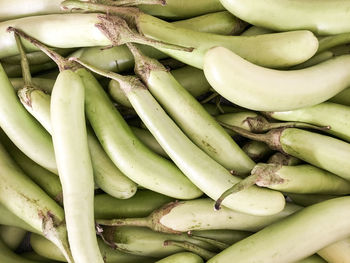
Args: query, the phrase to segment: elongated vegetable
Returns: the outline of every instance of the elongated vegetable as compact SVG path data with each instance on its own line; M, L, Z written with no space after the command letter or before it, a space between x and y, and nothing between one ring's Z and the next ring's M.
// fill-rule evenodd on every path
M177 19L189 18L200 15L225 10L218 0L199 0L194 2L190 1L182 0L167 0L165 6L149 5L139 5L138 7L143 11L151 15L172 19L179 20Z
M350 182L324 170L308 165L287 166L283 166L279 164L267 164L259 163L253 169L250 176L231 188L232 193L239 191L254 184L276 190L286 192L305 194L321 194L342 195L350 194ZM230 190L222 195L227 196L226 195Z
M50 136L30 114L24 108L19 101L11 84L3 70L0 64L0 83L1 81L0 90L1 94L0 99L0 126L21 151L22 151L34 161L52 172L57 173L57 171L54 153L52 145L52 141Z
M242 36L254 36L258 35L265 34L273 33L275 31L266 28L254 26L251 26L251 27L244 31L241 35Z
M203 261L201 257L193 253L187 252L180 252L155 262L156 263L184 263L182 262L191 263L202 263Z
M26 54L28 62L30 65L34 65L41 64L51 61L51 59L44 53L40 51L34 51L36 52L31 52ZM1 59L1 63L2 62L9 64L19 64L21 61L21 55L16 55L14 56L8 57ZM73 52L76 49L55 49L60 55L65 56Z
M339 196L333 195L329 195L311 194L302 194L288 193L287 196L292 199L292 201L296 204L304 206L308 206L316 204L330 199L336 198Z
M186 91L166 69L156 60L144 56L140 50L132 44L127 44L135 58L135 72L146 84L149 90L158 102L181 129L196 145L212 158L227 169L233 170L238 174L247 174L253 167L254 163L215 120L190 93Z
M318 167L326 170L348 180L350 179L350 169L348 160L350 157L350 144L332 137L294 128L284 128L272 130L264 134L254 134L238 127L231 126L231 129L243 136L255 140L262 141L268 144L271 148L298 158Z
M216 253L213 252L203 248L199 246L189 242L185 241L166 240L165 242L164 240L164 246L176 246L185 250L196 254L202 258L206 260L207 260L213 257Z
M26 259L16 254L7 247L1 239L0 240L0 261L3 263L37 263L37 261L31 261L33 260Z
M204 230L227 229L249 231L257 231L268 225L285 217L286 217L300 209L300 207L295 205L289 204L280 213L269 216L254 216L238 212L227 208L223 208L219 211L213 211L214 201L207 198L188 201L174 202L165 205L157 210L147 217L143 218L111 219L113 220L97 220L98 223L112 226L127 225L141 226L148 227L156 231L168 232L169 233L179 233L194 230Z
M51 103L52 135L57 163L63 190L65 215L66 215L68 237L73 257L76 263L81 263L90 261L104 263L98 247L95 233L93 203L94 191L93 171L88 146L84 110L84 86L82 81L78 75L68 69L61 72L56 81L53 89Z
M252 234L251 232L235 230L202 230L198 231L194 230L195 231L189 231L190 236L195 237L195 238L202 237L213 240L216 240L226 244L230 245L243 239Z
M130 102L147 127L170 157L175 163L194 184L211 198L215 199L224 191L240 180L239 178L233 176L222 166L209 157L184 135L184 134L166 114L139 79L131 76L122 76L112 72L104 72L80 61L78 62L87 67L95 72L118 81L121 87L125 92ZM267 189L250 188L246 191L242 192L227 200L224 205L228 207L239 211L257 215L269 215L277 213L283 209L285 202L283 197L280 193L272 191L263 191Z
M296 261L311 255L326 246L332 243L345 238L350 234L350 222L348 218L350 215L350 197L342 197L323 202L303 209L301 211L267 227L255 234L231 246L208 261L208 263L219 263L238 262L243 263L256 261L269 263L292 262ZM319 230L322 225L322 231Z
M25 31L26 33L48 45L60 48L67 48L97 46L120 45L130 41L142 44L152 44L154 47L160 45L164 47L181 49L187 52L191 50L190 48L185 48L170 44L162 43L158 41L148 39L130 30L122 19L114 16L109 16L93 13L95 14L64 14L37 16L17 19L0 23L0 59L6 57L18 54L18 51L16 47L15 40L12 35L7 33L7 27L13 27ZM27 41L23 41L26 51L32 51L39 49ZM45 30L48 28L55 28L54 32Z
M334 57L335 55L333 52L329 51L324 51L324 52L314 55L313 57L306 61L300 64L290 68L290 70L295 70L307 68L323 62L330 59Z
M20 66L16 64L7 64L3 63L3 66L5 71L9 78L17 78L22 76L22 71ZM42 64L32 65L31 69L31 73L34 74L47 70L50 70L56 68L56 64L50 61Z
M57 263L57 261L53 261L41 256L37 254L33 251L29 252L25 252L20 254L20 256L27 259L36 261L37 263L41 262L46 263Z
M78 65L66 60L36 40L30 37L21 31L16 30L17 33L39 47L47 54L57 61L61 69L74 69L76 74L78 75L84 84L85 92L85 107L88 118L96 134L105 150L113 162L130 178L137 183L150 189L176 198L189 199L200 196L203 193L187 179L176 166L171 163L167 160L153 153L136 138L122 117L117 111L97 81L92 74ZM131 158L140 160L135 163L130 162ZM104 115L104 118L99 117Z
M51 79L37 78L32 78L32 82L34 86L40 87L43 91L50 94L52 90L55 80ZM21 78L10 78L10 81L14 89L17 91L22 88L24 87L24 80Z
M279 31L286 31L302 29L308 29L320 35L328 35L349 32L350 28L350 24L348 21L348 15L347 10L350 6L348 1L340 0L341 1L322 0L317 2L300 0L294 1L282 0L265 0L257 2L253 0L244 1L244 2L236 0L220 0L223 6L232 13L243 20L255 25Z
M273 152L270 148L269 146L262 142L254 141L250 141L243 145L242 149L250 158L256 162L261 160L262 159L263 159L269 155Z
M41 233L39 232L41 231L37 230L28 224L23 220L17 216L4 206L5 205L0 204L0 223L1 225L12 226L18 227L29 231L32 232Z
M26 230L17 227L11 226L2 226L4 225L0 226L0 238L5 244L8 248L14 251L15 250L16 250L23 240L27 232Z
M196 97L205 94L211 88L204 75L203 71L193 67L186 66L181 68L173 70L170 72L173 76L192 96ZM132 107L125 94L121 89L118 82L111 80L108 87L109 93L113 99L117 103L127 107ZM92 63L93 65L96 63ZM89 62L89 60L86 61Z
M336 263L349 262L350 258L350 237L347 238L342 240L334 243L324 248L317 252L319 255L330 263Z
M329 102L331 102L348 106L350 106L350 88L347 88L330 99Z
M329 99L349 86L350 82L350 78L346 69L349 65L350 61L350 55L343 55L316 65L312 67L300 70L288 71L280 71L264 68L253 64L227 49L222 47L216 47L206 53L204 65L204 72L209 82L214 89L225 98L238 105L249 109L265 111L282 111L291 110L318 104Z
M202 32L218 34L223 35L239 35L244 29L247 25L245 22L235 17L227 11L221 11L223 12L210 13L203 15L184 20L176 21L172 23L178 27L181 27L193 30ZM199 27L202 30L198 30Z
M157 47L161 51L189 65L199 68L203 68L203 59L206 52L211 48L215 46L224 46L234 51L251 62L268 67L283 67L290 66L301 63L308 59L315 53L319 43L310 31L299 31L274 34L270 34L253 37L229 36L222 36L213 34L203 33L181 28L161 20L145 14L136 9L129 8L129 9L113 7L92 3L82 2L75 0L63 1L62 5L68 8L79 8L85 10L97 11L120 15L131 21L132 24L136 25L139 33L156 40L160 40L165 42L194 48L193 52L186 52L171 50L167 48Z
M162 148L153 136L148 130L141 128L134 127L130 126L131 129L136 136L138 138L148 147L153 151L158 154L166 158L169 158L165 151Z
M26 176L23 173L18 166L14 163L6 152L2 145L0 145L0 165L1 169L0 178L1 182L0 187L0 203L13 213L24 221L37 232L43 234L54 243L62 252L68 261L69 262L73 262L68 245L66 228L64 220L64 210L38 186Z
M54 174L34 162L19 150L5 134L0 130L0 139L3 144L10 155L17 164L25 173L29 177L47 193L52 199L56 200L59 204L63 204L62 188L59 179L56 174Z
M319 256L318 255L314 255L309 257L308 257L304 259L300 260L294 263L330 263L326 261Z
M149 262L150 258L132 255L121 252L117 250L113 249L106 244L98 237L98 245L105 262L108 263L115 263L119 262L124 263ZM66 262L65 259L60 252L50 241L43 237L39 235L35 234L31 234L30 240L30 244L34 251L38 254L47 258L60 261Z
M96 184L107 193L115 197L123 199L129 198L136 193L136 185L121 173L115 166L103 150L98 141L91 130L89 128L87 132L89 149L92 157L92 162ZM45 128L51 135L52 132L50 113L50 95L48 95L39 90L31 88L24 88L19 91L19 96L23 104L27 109Z
M267 112L266 114L271 117L275 119L286 121L297 121L309 123L317 125L329 125L331 128L325 131L340 138L350 142L350 136L349 132L350 128L350 107L338 104L326 102L310 107L295 110L291 111L279 112Z
M148 216L152 212L157 209L169 202L174 200L172 198L147 190L143 189L139 189L136 194L132 197L128 199L123 200L114 198L106 194L96 195L94 199L95 214L95 218L104 219L122 218L135 217L139 217Z
M207 250L212 250L216 248L207 242L195 239L185 234L178 235L155 232L146 228L138 227L128 227L124 226L122 227L108 227L104 228L103 234L105 241L106 241L120 251L129 253L134 255L145 256L160 258L179 252L184 251L185 249L172 245L164 246L164 241L169 240L184 242L188 242Z

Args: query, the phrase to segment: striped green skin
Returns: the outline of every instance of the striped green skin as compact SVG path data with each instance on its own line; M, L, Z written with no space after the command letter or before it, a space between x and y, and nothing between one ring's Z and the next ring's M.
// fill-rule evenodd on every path
M52 135L54 147L63 193L64 210L66 219L68 238L75 263L81 263L90 261L98 263L104 263L98 247L95 230L93 200L94 196L94 189L93 170L89 152L84 111L84 84L78 75L70 70L65 70L60 73L55 83L52 94L51 101L51 109Z
M315 105L327 100L348 87L350 83L350 78L346 69L350 63L350 55L343 55L308 68L297 70L284 71L271 69L262 67L249 62L231 51L223 47L216 47L206 53L204 61L204 72L207 79L213 88L221 95L230 101L238 105L252 110L265 111L287 111Z
M320 35L331 35L343 33L350 31L350 24L348 19L350 4L347 0L335 0L337 1L327 0L310 1L296 0L292 1L288 0L263 0L258 2L253 0L242 1L236 0L220 0L221 4L229 11L238 17L247 22L254 25L264 27L278 31L286 31L304 29L310 30Z
M225 168L213 160L195 145L188 138L176 125L168 116L152 96L149 91L141 86L130 86L125 91L129 100L140 117L147 127L170 157L176 164L192 182L211 198L215 200L226 190L239 181L240 179L231 175ZM229 208L242 212L258 215L270 215L280 212L284 206L284 198L280 193L252 187L243 192L241 192L224 200L223 205Z
M279 140L282 150L286 153L296 157L320 168L324 169L345 179L350 180L350 164L348 160L350 159L350 144L332 137L294 128L289 128L282 131Z
M180 252L155 262L156 263L184 263L182 262L191 263L203 263L203 259L199 256L195 254L188 252Z
M350 235L350 222L348 219L350 215L350 197L342 197L330 200L305 208L299 212L273 224L245 239L236 243L210 259L207 263L221 263L238 262L242 263L251 262L271 263L290 262L295 262L311 255L326 246L332 243L345 238Z
M350 107L334 103L329 102L326 102L313 106L299 109L291 111L279 112L268 112L267 114L271 117L278 120L287 121L295 121L304 122L321 126L330 126L330 129L325 131L326 132L336 136L349 142L350 142L350 136L349 132L350 128Z
M45 168L57 174L57 169L51 137L31 115L27 112L18 99L16 94L1 65L0 66L0 94L1 92L0 101L0 126L18 148L34 161Z
M80 69L76 71L80 76L85 86L85 108L87 117L99 140L105 151L118 168L128 177L133 181L142 186L156 192L176 198L183 199L192 199L199 196L203 193L184 176L178 168L168 160L156 154L150 150L141 142L137 139L128 125L116 109L106 94L91 73L84 69Z

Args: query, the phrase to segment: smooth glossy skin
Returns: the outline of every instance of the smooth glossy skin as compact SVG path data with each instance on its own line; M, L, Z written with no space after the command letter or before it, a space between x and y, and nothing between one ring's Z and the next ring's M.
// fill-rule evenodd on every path
M104 191L114 197L122 199L129 198L134 195L137 189L137 185L124 175L112 162L104 151L91 129L87 128L87 135L90 154L93 167L95 183ZM38 89L22 88L18 93L22 103L26 108L42 125L52 135L52 126L50 114L50 106L51 96Z
M0 178L2 182L0 185L0 203L11 212L17 216L30 226L35 232L43 234L49 239L57 245L70 263L73 262L70 253L68 246L67 235L64 219L64 210L37 185L23 173L21 169L12 161L2 145L0 147L1 162L0 165L1 169ZM23 228L27 229L25 224ZM52 224L54 219L55 225Z
M342 240L341 240L330 245L324 248L317 252L319 255L330 263L335 263L350 262L350 237L347 238Z
M138 19L138 30L143 34L148 37L166 42L195 48L192 52L186 52L173 50L162 48L158 49L170 56L192 66L199 68L203 68L204 58L205 53L211 48L217 46L223 46L235 52L244 58L253 63L263 66L275 68L286 67L302 63L314 55L318 47L318 42L314 35L308 31L299 31L262 35L249 37L241 36L223 36L212 34L197 32L191 30L178 28L171 24L147 15L141 15Z
M240 179L231 175L225 168L212 159L192 142L188 138L170 118L164 111L146 88L134 87L126 91L129 100L140 117L147 127L170 157L175 163L194 184L211 198L215 200L226 190L236 183L240 181ZM235 195L230 196L224 200L223 205L229 208L246 213L257 215L270 215L280 212L284 206L284 197L279 193L253 187Z
M301 207L288 203L282 212L269 216L254 216L242 213L223 207L218 211L214 211L214 201L207 198L205 199L200 199L181 202L172 208L169 213L161 217L160 222L163 225L169 228L177 231L186 232L192 230L204 230L225 229L249 231L257 231L272 223L290 215L300 209Z
M350 182L336 175L310 165L285 166L266 164L259 164L255 167L265 168L265 176L272 175L277 178L282 179L282 182L274 184L263 180L257 183L260 186L265 186L271 189L283 192L287 192L303 194L319 194L342 195L350 194Z
M158 154L166 158L169 158L165 151L162 148L151 133L147 130L142 128L138 128L136 127L130 126L131 129L136 136L138 138L148 147L153 151Z
M101 47L94 47L82 48L71 54L70 57L77 57L99 68L116 72L121 72L131 70L134 65L134 58L126 45L123 45L101 50ZM217 13L213 13L191 19L182 20L171 23L171 24L175 24L180 27L191 29L195 31L220 34L224 33L229 34L237 27L237 20L232 15L228 15L227 12L221 12ZM156 59L163 59L169 56L152 47L143 45L137 45L142 51L146 55ZM204 76L202 82L206 81Z
M167 257L158 261L154 262L157 263L184 263L182 262L191 263L203 263L203 259L199 256L195 254L188 252L181 252Z
M221 47L217 47L210 50L206 53L204 65L204 72L210 84L217 92L230 101L238 105L249 109L261 111L282 111L291 110L318 104L327 100L346 88L350 85L350 76L347 69L350 65L350 55L344 55L302 70L282 71L265 68L255 65L240 57L228 49Z
M186 18L190 18L196 16L204 14L216 12L225 10L218 0L198 0L194 1L180 0L167 0L165 6L155 5L139 5L138 7L143 11L148 14L165 18L177 20Z
M223 12L210 13L203 15L184 20L177 21L173 22L174 25L185 28L193 30L202 32L218 34L223 35L237 35L244 30L247 24L233 16L232 14L227 11L221 11ZM198 30L199 27L202 30Z
M280 137L281 148L285 152L309 163L333 173L345 179L350 180L350 164L348 160L350 159L350 144L338 139L304 130L291 128L292 129L285 129Z
M17 78L22 77L22 70L20 65L18 64L7 64L3 63L3 66L5 71L9 78ZM56 64L50 61L42 64L31 65L30 72L33 74L39 73L43 71L50 70L56 68Z
M106 194L102 194L96 195L94 199L95 215L95 219L109 219L118 218L139 217L143 217L148 216L151 212L170 202L175 200L164 195L144 189L139 189L136 194L132 197L128 199L123 200L112 197Z
M212 88L206 79L202 70L189 66L185 66L178 69L171 70L170 72L173 76L180 84L184 88L189 92L192 96L197 97L206 93ZM111 80L108 86L108 92L114 101L122 105L127 107L132 108L132 106L128 100L125 94L120 87L117 81ZM96 65L93 62L92 65Z
M245 239L236 243L227 249L210 259L207 263L226 263L237 262L244 263L253 262L270 263L293 262L304 258L315 253L324 247L338 240L346 238L350 233L350 222L348 219L350 215L350 197L342 197L327 201L305 208L299 212L273 224Z
M310 30L320 35L328 35L344 33L350 31L350 24L348 20L350 4L349 1L343 0L322 0L316 1L292 0L263 0L258 2L253 0L239 1L241 0L220 0L223 6L232 13L243 20L251 24L272 29L278 31L285 31L305 29Z
M273 152L265 143L256 141L250 141L243 145L242 149L252 160L256 162L266 158L267 157Z
M40 233L40 231L36 230L24 221L18 217L1 204L0 205L0 224L2 225L9 226L13 226L21 228L34 233Z
M27 33L27 34L52 47L68 48L77 47L100 46L110 45L111 43L107 38L95 25L95 24L99 23L98 14L53 14L55 15L50 15L27 17L0 23L0 58L2 58L18 54L18 52L13 34L9 34L6 30L10 26L20 29ZM27 52L37 50L33 45L24 40L23 43ZM46 30L50 28L55 30Z
M235 171L238 174L248 174L255 164L233 140L229 135L189 92L184 88L180 84L159 62L144 56L133 47L135 56L135 71L140 78L146 83L148 89L161 106L187 136L196 145L217 162L227 169ZM151 68L147 72L147 67Z
M53 0L49 1L43 0L18 0L12 1L6 3L6 1L0 1L0 21L4 21L20 17L40 15L54 13L58 13L62 12L60 6L61 0Z
M51 137L31 115L26 110L21 104L11 84L3 70L0 64L0 79L1 83L0 88L0 126L17 147L22 151L30 158L34 161L52 172L57 173L57 169Z
M68 69L61 72L57 79L53 89L51 101L51 109L52 135L59 174L61 183L62 183L64 207L66 218L68 238L75 263L82 263L90 261L98 263L104 263L103 259L98 248L95 231L93 203L94 189L93 170L90 157L89 152L84 111L84 84L78 75Z
M1 131L0 134L1 141L10 155L17 164L23 171L29 177L49 195L49 196L60 204L64 203L63 202L62 189L59 177L41 166L34 162L29 158L13 144L11 140Z
M117 167L128 177L137 184L149 189L175 198L184 199L192 199L200 196L202 192L186 178L178 168L168 160L156 154L147 148L133 133L130 128L108 97L91 73L83 69L76 71L81 77L85 86L85 108L87 117L94 131L105 151Z
M146 228L140 227L118 227L116 228L112 228L104 229L104 235L107 240L117 245L117 249L128 253L133 255L146 256L157 258L163 258L172 254L184 251L185 249L172 245L164 246L164 241L169 240L184 242L190 242L203 248L211 250L216 248L204 241L197 240L185 234L178 235L155 232Z
M127 254L114 249L110 247L99 238L98 239L98 245L105 262L108 263L125 262L130 263L149 262L149 258L138 256ZM65 260L63 256L57 248L48 240L45 237L34 234L32 234L30 238L30 244L33 249L37 254L49 259L65 262Z
M350 142L350 107L334 103L326 102L313 106L290 111L280 112L272 112L266 113L270 116L275 119L285 121L295 121L304 122L317 125L324 126L330 126L330 130L326 130L326 132L336 136L349 142Z

